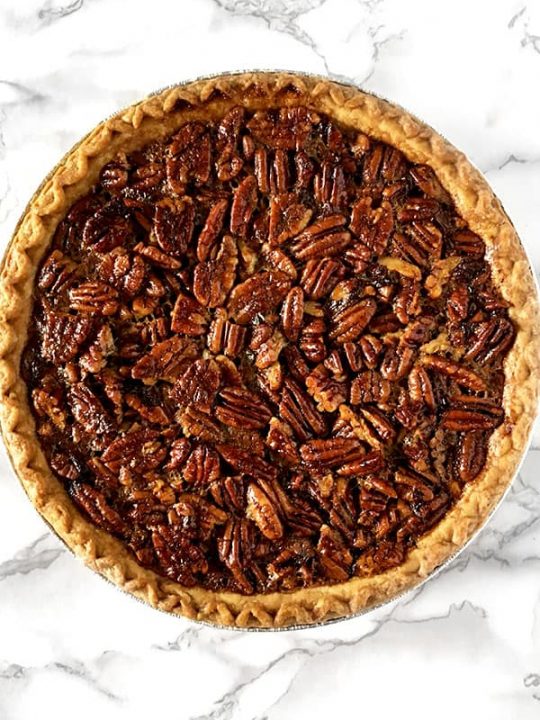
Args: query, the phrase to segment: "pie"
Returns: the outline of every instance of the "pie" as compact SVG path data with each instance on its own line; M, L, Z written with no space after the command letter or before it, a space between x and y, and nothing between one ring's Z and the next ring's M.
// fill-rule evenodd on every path
M69 153L33 197L16 231L4 261L0 288L2 429L13 464L33 504L69 547L109 580L160 609L221 625L271 627L309 624L362 612L416 585L460 549L488 517L518 469L536 410L539 358L537 293L528 262L514 229L488 185L459 151L405 111L358 89L319 78L279 73L252 73L217 77L167 89L103 122Z

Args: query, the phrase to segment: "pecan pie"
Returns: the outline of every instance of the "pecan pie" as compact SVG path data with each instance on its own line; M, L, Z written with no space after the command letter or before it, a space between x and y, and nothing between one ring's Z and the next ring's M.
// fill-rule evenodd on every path
M523 453L536 407L538 358L537 296L530 269L515 232L485 181L449 143L404 111L352 87L295 75L256 73L208 79L166 90L106 121L71 151L35 195L15 234L4 263L1 290L3 430L14 465L33 503L66 543L109 579L159 608L225 625L274 627L315 622L359 612L414 586L458 550L483 523L508 485Z

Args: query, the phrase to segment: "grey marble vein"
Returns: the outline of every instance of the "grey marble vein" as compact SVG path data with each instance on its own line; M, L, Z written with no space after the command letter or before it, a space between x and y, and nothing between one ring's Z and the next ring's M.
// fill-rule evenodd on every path
M213 0L218 6L233 14L240 15L249 15L261 18L268 21L277 20L287 22L325 4L329 0Z
M508 28L511 29L515 26L518 20L523 16L526 11L526 6L523 6L513 15L508 23Z
M358 637L350 639L309 640L304 642L299 646L288 649L259 669L246 680L242 680L226 693L214 702L214 708L206 714L192 716L189 720L232 720L238 707L242 693L249 687L266 679L273 670L293 658L301 658L304 662L298 664L289 681L285 690L269 707L265 708L264 718L271 708L278 704L283 697L287 694L293 685L297 676L304 668L306 662L317 656L330 654L343 649L356 646L375 636L385 627L392 623L407 625L413 625L444 621L464 611L470 611L475 615L483 619L487 618L487 613L485 609L466 600L458 604L453 604L448 607L447 611L441 614L427 617L404 619L395 617L400 608L399 604L394 605L390 611L375 621L374 628Z
M45 99L45 96L39 92L18 82L7 80L0 80L0 106L15 104L32 103L40 102Z
M66 5L57 7L53 6L49 2L42 8L38 11L38 17L45 22L52 22L72 14L79 10L84 6L85 0L72 0L74 1Z
M26 575L37 570L47 570L65 551L64 547L46 548L41 547L44 542L49 541L52 537L50 533L46 533L28 546L16 553L14 557L0 564L0 582L11 576L18 575Z
M530 673L523 679L523 683L526 688L539 688L539 692L533 692L532 696L535 700L540 701L540 674L534 673Z
M212 0L218 7L234 15L249 16L259 19L265 23L269 29L289 35L313 51L322 62L328 75L332 75L325 56L318 48L316 43L310 35L299 27L297 22L298 18L308 12L325 4L329 0L294 0L290 3L283 0L239 0Z
M78 660L73 660L72 662L58 661L50 662L40 666L31 665L27 666L15 663L0 663L0 687L3 681L15 681L29 684L37 674L55 672L74 677L81 680L91 688L104 697L115 702L121 702L122 698L106 688L84 663ZM2 696L0 692L0 710L2 707Z
M529 30L530 18L527 7L526 5L522 7L513 15L508 23L508 28L513 29L519 26L521 28L522 36L520 42L521 46L524 47L531 46L536 53L540 54L540 35L537 34Z

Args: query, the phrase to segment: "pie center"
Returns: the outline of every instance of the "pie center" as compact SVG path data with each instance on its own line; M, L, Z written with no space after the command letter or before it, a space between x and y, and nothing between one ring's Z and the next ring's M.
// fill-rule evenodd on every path
M377 574L402 563L419 538L440 521L485 465L490 435L502 421L503 363L515 334L506 303L494 286L483 240L469 229L430 166L411 163L398 149L350 129L303 106L251 112L235 107L216 122L187 122L173 136L117 158L103 168L98 185L69 209L38 272L34 296L34 309L22 365L31 398L39 438L51 468L87 517L129 547L140 564L185 585L251 594L341 582L353 577Z

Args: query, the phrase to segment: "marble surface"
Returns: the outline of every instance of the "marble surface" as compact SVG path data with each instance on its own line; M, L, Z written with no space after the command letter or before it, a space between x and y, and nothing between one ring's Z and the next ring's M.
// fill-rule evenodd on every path
M411 595L366 616L324 628L269 634L219 631L160 614L128 598L86 569L49 533L24 496L3 455L0 464L0 719L160 717L226 720L369 716L409 718L475 718L532 720L540 717L540 433L538 429L518 479L484 532L443 572ZM30 194L58 158L101 118L157 88L194 76L230 69L281 67L345 77L400 103L428 121L464 151L484 171L505 205L530 253L536 271L540 271L540 93L540 3L529 0L458 0L436 3L422 0L197 0L2 0L0 7L0 237L3 248Z

